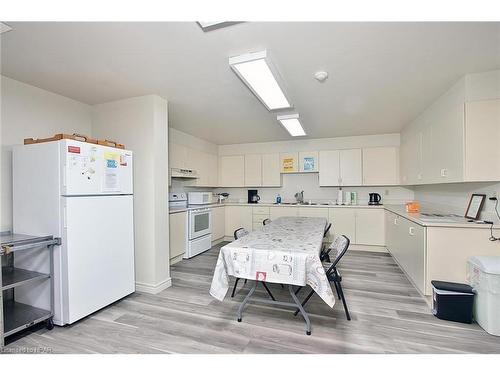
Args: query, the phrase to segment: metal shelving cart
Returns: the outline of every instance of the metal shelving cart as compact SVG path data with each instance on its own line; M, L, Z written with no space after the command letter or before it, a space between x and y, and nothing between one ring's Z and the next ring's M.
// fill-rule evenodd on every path
M54 311L54 290L53 249L55 245L60 245L60 239L52 236L32 236L2 232L0 235L1 244L0 253L0 287L1 291L0 296L0 348L4 347L4 338L38 323L45 321L48 329L52 329L54 325L52 319ZM50 311L26 304L15 301L15 288L21 286L29 285L45 281L50 280ZM39 251L47 251L50 258L50 272L46 273L38 272L15 267L14 260L16 253L23 251L36 249Z

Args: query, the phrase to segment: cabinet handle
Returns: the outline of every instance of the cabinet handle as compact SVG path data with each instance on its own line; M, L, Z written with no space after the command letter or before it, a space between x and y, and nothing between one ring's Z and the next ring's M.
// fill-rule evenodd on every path
M409 227L409 233L412 237L414 234L414 227Z
M398 222L398 218L394 218L394 225L399 225Z

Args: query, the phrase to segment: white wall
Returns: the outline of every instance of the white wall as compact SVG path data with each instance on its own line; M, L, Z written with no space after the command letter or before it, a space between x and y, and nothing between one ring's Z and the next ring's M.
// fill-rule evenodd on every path
M255 143L249 143L226 145L219 145L219 155L232 155L258 153L267 153L297 151L313 151L339 149L344 149L368 147L395 146L400 146L400 136L397 132L396 134L389 134L362 136L344 137L317 139L303 139L287 141Z
M288 141L223 145L219 145L219 155L286 152L293 151L308 151L386 146L400 146L400 134L384 134L379 135L344 137L317 139L301 139ZM304 199L319 202L336 202L338 187L319 187L318 174L282 174L282 188L257 188L262 202L274 202L278 193L284 201L295 201L294 194L299 191L304 190ZM358 195L358 204L368 203L368 192L378 192L382 197L382 202L397 204L404 203L413 198L413 190L401 187L343 187L344 191L356 191ZM230 194L229 201L247 201L247 188L218 188L215 192L226 192Z
M434 211L454 213L460 215L464 215L469 201L471 193L486 194L487 198L496 194L500 199L500 183L496 182L491 183L465 183L445 184L425 185L413 187L415 194L415 199L421 202L423 209L431 209ZM495 222L500 222L494 210L495 202L486 199L480 219L485 220L491 220ZM500 201L499 203L499 212L500 210Z
M1 208L0 231L12 230L12 190L11 145L22 144L24 139L29 137L40 138L48 137L58 133L80 133L89 135L91 131L91 121L92 111L89 105L40 89L0 75L1 95L0 135L1 141Z
M169 143L173 143L185 146L199 151L208 153L216 155L218 154L218 147L217 145L207 141L183 132L173 128L169 128Z
M149 95L111 102L94 106L92 129L93 137L115 139L134 152L134 200L136 281L137 289L149 292L158 292L171 284L169 271L168 194L168 179L167 175L168 161L168 120L167 101L155 95Z

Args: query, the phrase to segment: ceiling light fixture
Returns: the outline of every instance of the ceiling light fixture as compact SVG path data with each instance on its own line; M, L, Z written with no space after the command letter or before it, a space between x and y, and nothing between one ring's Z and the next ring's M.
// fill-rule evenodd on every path
M8 25L2 22L0 22L0 34L4 34L3 33L13 30L11 29L13 28Z
M235 24L243 22L241 21L197 21L198 24L204 32L212 31L218 29L234 25Z
M277 120L281 123L284 128L289 132L291 136L295 137L300 136L305 136L306 134L299 120L299 114L292 114L288 115L285 115L277 116Z
M229 58L229 64L234 71L249 88L254 94L266 107L270 111L280 109L292 108L278 81L279 75L270 62L268 54L266 50L258 52L246 54Z

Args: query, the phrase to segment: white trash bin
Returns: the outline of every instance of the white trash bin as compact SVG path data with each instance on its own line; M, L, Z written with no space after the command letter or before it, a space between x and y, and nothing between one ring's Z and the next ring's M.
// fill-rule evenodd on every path
M500 256L476 256L468 259L467 266L467 279L469 283L473 288L476 293L476 297L473 310L474 318L484 330L493 335L500 336Z

